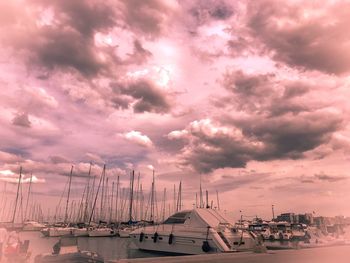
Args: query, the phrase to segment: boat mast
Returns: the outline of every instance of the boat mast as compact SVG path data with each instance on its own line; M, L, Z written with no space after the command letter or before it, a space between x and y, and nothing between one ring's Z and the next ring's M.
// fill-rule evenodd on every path
M181 197L182 185L182 181L180 181L179 185L178 196L177 203L176 212L181 211L181 201L182 203Z
M218 191L216 189L217 203L217 209L220 210L220 206L219 199Z
M114 182L112 182L112 188L111 192L112 191L111 195L110 210L109 222L112 222L113 204L114 204L113 200L114 202Z
M166 205L166 188L164 188L163 197L163 202L162 217L162 221L163 223L165 219Z
M18 183L17 189L16 198L15 204L14 211L12 219L12 221L10 222L14 223L16 214L17 206L19 195L20 186L21 182L22 174L22 166L20 166L19 178Z
M209 203L208 192L206 189L206 207L207 209L210 208Z
M152 181L151 194L151 208L150 221L154 221L154 191L155 185L154 187L155 182L154 177L155 179L154 174L154 169L153 172L153 177Z
M130 198L129 213L129 224L133 223L132 222L132 212L133 198L133 194L134 178L134 169L132 172L130 184Z
M204 204L203 197L202 187L201 176L200 177L200 208L204 208Z
M118 215L119 216L118 210L118 206L119 190L120 186L119 185L119 176L118 174L117 181L117 185L116 200L116 210L115 214L116 220L118 223L119 221Z
M174 183L173 188L173 212L176 212L177 208L176 207L176 187Z
M135 218L136 222L138 219L141 220L140 213L140 209L139 211L140 205L140 171L138 174L137 184L136 199L136 205Z
M67 223L68 215L68 209L70 196L71 184L73 169L73 165L72 165L70 173L69 182L69 184L68 191L66 204L65 215L64 223Z
M33 176L31 172L31 174L30 181L28 191L26 203L25 213L24 220L25 222L27 219L27 215L28 205L30 197L31 188L32 182L32 178Z
M103 216L104 200L105 184L105 169L102 171L104 172L103 177L102 184L102 188L100 207L100 216L99 214L100 220L103 220Z
M91 173L92 164L90 161L90 165L88 175L88 179L86 195L85 206L84 211L84 215L83 219L85 223L87 221L88 213L88 208L90 196L90 189Z
M92 208L88 224L88 226L90 226L94 212L97 200L98 194L100 189L101 183L103 179L105 172L105 166L107 165L104 165L103 169L99 183L96 193L96 194Z

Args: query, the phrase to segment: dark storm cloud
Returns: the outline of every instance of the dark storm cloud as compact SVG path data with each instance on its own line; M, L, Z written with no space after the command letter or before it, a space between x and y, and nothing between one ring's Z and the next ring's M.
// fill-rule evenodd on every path
M31 126L31 122L30 121L27 113L20 113L18 114L13 118L12 123L14 125L23 127L28 128L32 127Z
M40 37L44 39L34 52L36 53L40 64L50 69L57 67L67 68L72 68L86 76L95 76L101 71L106 69L107 65L99 59L94 46L94 34L98 31L106 31L115 25L113 6L108 6L106 2L98 1L74 1L65 0L61 1L41 1L44 7L54 7L55 13L60 25L50 26L40 31Z
M66 69L70 70L73 69L87 77L93 77L102 71L107 69L108 65L99 58L93 45L93 39L86 38L76 31L62 28L61 30L49 29L42 35L47 39L44 45L38 43L32 50L34 58L41 67L52 70L57 69Z
M253 113L264 114L271 117L276 116L283 115L288 113L297 114L301 112L310 111L312 106L314 110L316 107L309 102L307 103L301 100L296 100L308 92L311 86L301 81L294 81L294 82L285 80L283 81L277 79L275 75L271 74L246 74L241 71L225 72L222 82L224 88L232 92L232 95L225 99L227 105L234 103L234 106L241 110L247 111Z
M311 150L323 144L328 142L331 138L332 133L340 129L342 125L342 118L336 115L324 112L320 112L316 113L305 113L294 116L286 117L280 117L268 119L259 119L259 117L235 124L242 129L244 136L256 138L259 141L263 142L265 146L263 151L260 153L255 153L255 158L259 160L265 160L289 158L294 159L302 158L304 152Z
M255 185L259 182L266 180L267 178L271 176L271 174L267 173L248 172L243 174L237 175L223 175L219 180L215 181L209 185L207 187L213 191L217 189L220 189L220 193L222 193L236 189L241 188L250 184Z
M18 6L16 8L17 12L15 17L12 21L8 21L7 27L2 26L3 43L12 47L15 53L23 59L32 70L35 66L44 71L55 69L69 71L74 70L86 77L94 77L101 72L105 72L110 65L111 55L111 51L102 50L98 50L94 43L94 34L97 32L108 32L115 24L115 18L114 7L102 1L41 1L32 1L28 3L28 9L25 11ZM104 56L107 57L106 62L99 57L98 51L103 51ZM49 12L52 16L51 20L46 17L50 17Z
M65 163L69 163L69 160L64 157L57 155L53 155L55 156L50 156L49 158L52 163L57 164Z
M107 30L115 25L115 19L114 6L107 1L101 1L97 0L91 1L82 1L60 0L54 0L52 1L39 1L44 7L53 6L57 12L60 20L60 23L73 28L84 36L88 37L92 37L94 32L101 30Z
M121 16L126 27L137 33L141 33L147 37L151 37L151 38L159 36L163 31L168 18L172 12L172 8L168 5L166 1L156 0L146 0L142 1L136 0L129 0L127 1L118 1L120 16Z
M169 95L164 91L159 88L153 83L151 81L144 79L122 83L113 83L112 86L114 92L116 96L125 95L131 97L136 102L133 107L135 113L151 112L160 113L165 113L169 111L171 106L168 97ZM121 107L126 105L127 100L121 100L122 97L118 97L116 105Z
M224 104L219 108L222 113L216 122L208 119L193 122L183 130L170 134L169 139L180 138L185 139L187 143L179 156L181 165L189 166L202 173L209 173L216 169L229 167L234 168L245 167L248 162L253 160L262 161L285 159L296 159L305 158L305 153L330 142L333 133L343 128L343 119L341 115L328 110L326 105L308 99L309 90L319 88L328 88L326 87L315 87L310 84L302 82L294 82L286 80L279 80L275 75L248 75L242 72L226 73L222 82L224 88L231 93L220 102Z
M322 173L318 174L315 174L315 177L319 180L330 182L335 182L345 180L349 178L345 176L337 176L329 175Z
M229 18L233 15L233 9L227 2L223 1L203 0L199 0L194 3L191 4L192 6L189 11L191 15L195 18L197 24L200 25L204 24L211 20L225 20Z
M318 70L328 73L341 74L350 71L350 39L347 28L348 29L350 13L350 4L347 2L336 2L332 5L320 3L291 4L286 1L282 3L268 0L269 1L251 1L247 8L248 12L248 25L252 31L252 35L262 42L268 50L273 51L273 56L275 60L284 62L292 66L299 67L310 70Z
M287 99L295 97L298 97L303 95L308 92L309 92L310 89L311 88L306 85L302 83L292 83L294 84L290 84L285 87L283 97Z
M141 64L146 61L146 60L152 56L152 53L143 47L140 41L139 40L135 40L134 43L134 52L131 56L131 60L134 62L132 63Z
M328 142L331 138L332 133L338 130L341 126L341 119L331 114L323 113L316 114L308 114L286 118L260 119L259 117L242 121L234 121L230 124L226 122L226 127L229 129L233 127L242 131L242 137L235 137L234 132L226 134L221 132L217 132L209 136L203 130L194 132L187 128L190 133L188 136L189 140L189 144L183 149L180 157L182 165L193 167L197 171L203 173L209 173L216 169L229 167L234 168L245 167L247 163L252 160L264 161L282 159L299 159L304 157L304 153Z

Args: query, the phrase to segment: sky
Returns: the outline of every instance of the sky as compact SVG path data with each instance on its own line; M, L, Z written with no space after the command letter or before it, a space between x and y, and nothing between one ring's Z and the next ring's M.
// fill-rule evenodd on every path
M350 21L350 1L327 0L323 1L223 0L143 0L92 0L82 1L60 0L13 0L0 3L0 188L12 197L21 165L23 169L23 185L28 184L32 173L34 193L46 208L56 204L64 188L72 165L75 197L79 197L86 183L90 162L93 176L100 176L104 163L107 167L107 174L112 182L119 176L123 187L128 187L130 170L140 174L144 189L150 189L153 169L155 173L157 192L167 187L169 193L182 179L184 206L192 207L200 181L212 200L216 200L216 190L220 197L220 206L234 215L258 215L271 218L271 205L274 204L276 214L284 212L312 212L316 215L350 215L350 184L349 167L350 140L349 111L350 36L348 32Z

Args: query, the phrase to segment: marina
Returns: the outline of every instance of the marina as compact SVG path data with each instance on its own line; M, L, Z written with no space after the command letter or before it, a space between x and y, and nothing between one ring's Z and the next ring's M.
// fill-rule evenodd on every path
M320 263L326 263L335 262L333 258L337 258L337 263L348 263L348 259L350 255L350 245L335 246L329 247L321 247L309 249L277 250L269 250L265 253L243 252L233 253L210 254L195 256L169 256L169 254L163 254L159 253L142 251L137 248L130 239L120 238L116 237L108 238L103 237L95 238L82 237L78 239L78 246L81 251L94 251L103 257L105 262L116 263L127 263L160 262L167 263L190 262L226 262L253 263L257 262L262 263L296 262L311 263L317 262ZM29 262L34 262L35 257L41 254L50 254L54 245L60 238L45 238L38 232L21 232L20 237L22 240L29 239L30 243L29 249L31 252L31 256Z
M350 49L350 0L308 1L304 0L57 0L0 0L0 263L305 263L350 263Z

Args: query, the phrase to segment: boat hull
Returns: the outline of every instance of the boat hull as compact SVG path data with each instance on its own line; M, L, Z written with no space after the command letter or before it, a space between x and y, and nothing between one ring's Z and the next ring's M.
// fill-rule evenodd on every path
M36 256L34 262L37 263L50 263L69 262L85 262L100 263L104 262L103 258L96 254L91 252L86 252L82 251L84 252L69 253L65 254L53 255L40 255Z
M109 229L94 229L89 231L89 237L113 237L117 235L117 232L115 230Z
M169 244L169 235L164 235L160 234L158 237L156 242L154 242L154 235L145 234L141 242L140 239L140 234L133 234L133 232L130 236L134 244L141 250L153 251L169 253L180 254L185 254L190 255L199 254L216 253L221 252L216 246L212 239L205 240L207 239L205 238L185 236L174 236L171 244ZM211 250L207 252L203 251L202 245L204 241L208 241L210 249Z

